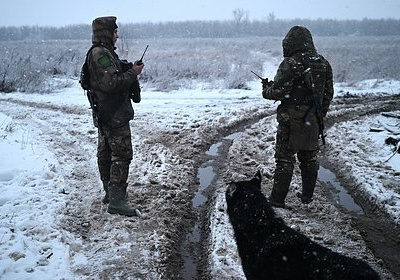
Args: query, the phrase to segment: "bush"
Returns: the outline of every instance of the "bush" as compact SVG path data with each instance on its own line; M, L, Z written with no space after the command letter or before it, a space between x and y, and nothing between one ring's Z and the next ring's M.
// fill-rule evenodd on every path
M193 87L201 83L210 88L247 89L246 83L258 79L250 71L262 74L264 63L273 58L278 60L282 59L281 37L247 37L245 38L198 38L158 39L118 40L117 51L121 59L126 59L133 61L139 59L146 45L149 44L149 48L144 59L145 69L140 77L141 84L148 88L152 88L163 91L168 91ZM25 92L49 92L61 87L69 86L69 78L77 79L87 51L91 44L89 40L59 40L55 41L32 41L0 42L0 48L2 52L2 62L0 66L0 92L20 91ZM333 37L314 37L315 44L319 52L329 60L333 68L335 82L351 82L374 78L378 79L387 78L400 80L400 64L394 63L400 56L400 37L375 37L337 36Z

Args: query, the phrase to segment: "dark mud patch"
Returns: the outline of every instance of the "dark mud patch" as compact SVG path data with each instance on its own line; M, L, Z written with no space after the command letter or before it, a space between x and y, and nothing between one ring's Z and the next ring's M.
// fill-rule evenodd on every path
M324 168L322 173L324 177L319 178L322 185L331 191L329 196L333 203L338 206L342 212L344 212L352 217L353 225L360 233L367 245L378 259L381 259L386 269L391 272L395 279L400 279L400 229L387 214L380 209L365 195L360 193L358 189L348 180L341 175L339 171L332 166L326 159L323 159L324 166L328 166L331 170ZM346 193L344 200L340 203L337 202L338 193Z
M320 181L330 187L331 193L331 198L336 205L341 208L346 212L350 212L357 215L363 215L364 213L363 209L359 206L353 198L346 189L342 186L334 173L328 169L320 166L318 177Z
M209 215L208 210L213 203L212 198L217 187L216 183L219 177L221 167L226 163L226 155L232 142L235 138L238 132L235 132L223 138L218 142L211 145L209 149L205 154L206 161L198 168L197 178L199 182L199 187L192 200L192 206L197 216L196 220L189 231L182 245L181 252L183 260L183 269L181 274L184 279L202 279L207 278L208 269L206 265L207 251L208 223L207 218Z

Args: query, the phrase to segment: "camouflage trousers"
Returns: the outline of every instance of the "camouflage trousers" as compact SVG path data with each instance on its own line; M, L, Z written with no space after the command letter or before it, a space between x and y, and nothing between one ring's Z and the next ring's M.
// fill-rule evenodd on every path
M133 157L133 154L131 138L131 133L129 123L128 123L122 127L109 129L105 128L101 129L103 133L99 133L98 138L98 148L97 152L98 164L100 175L102 181L110 181L110 183L119 184L123 184L127 182L129 170L129 165Z
M297 151L289 149L289 145L290 127L288 124L283 124L279 123L276 138L276 147L275 154L276 166L275 173L286 174L293 174L294 166L296 160L295 156L297 155L297 159L299 160L300 164L299 166L302 172L314 172L318 171L319 167L317 156L319 150L301 150Z

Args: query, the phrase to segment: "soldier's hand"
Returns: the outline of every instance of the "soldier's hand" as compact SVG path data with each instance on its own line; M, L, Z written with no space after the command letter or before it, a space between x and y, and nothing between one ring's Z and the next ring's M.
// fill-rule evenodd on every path
M135 61L133 65L133 68L135 72L137 75L141 74L142 71L144 66L143 62Z
M272 85L273 81L268 81L268 78L264 78L266 79L262 79L262 88L264 89Z

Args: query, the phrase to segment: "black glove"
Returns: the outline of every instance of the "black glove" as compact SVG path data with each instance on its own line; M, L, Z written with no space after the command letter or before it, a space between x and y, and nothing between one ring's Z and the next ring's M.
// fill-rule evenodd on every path
M261 80L262 86L263 91L265 88L266 88L272 85L273 83L273 81L268 81L268 78L265 78Z
M133 67L133 63L131 62L126 61L128 60L120 60L120 62L122 70L123 73L127 71Z

